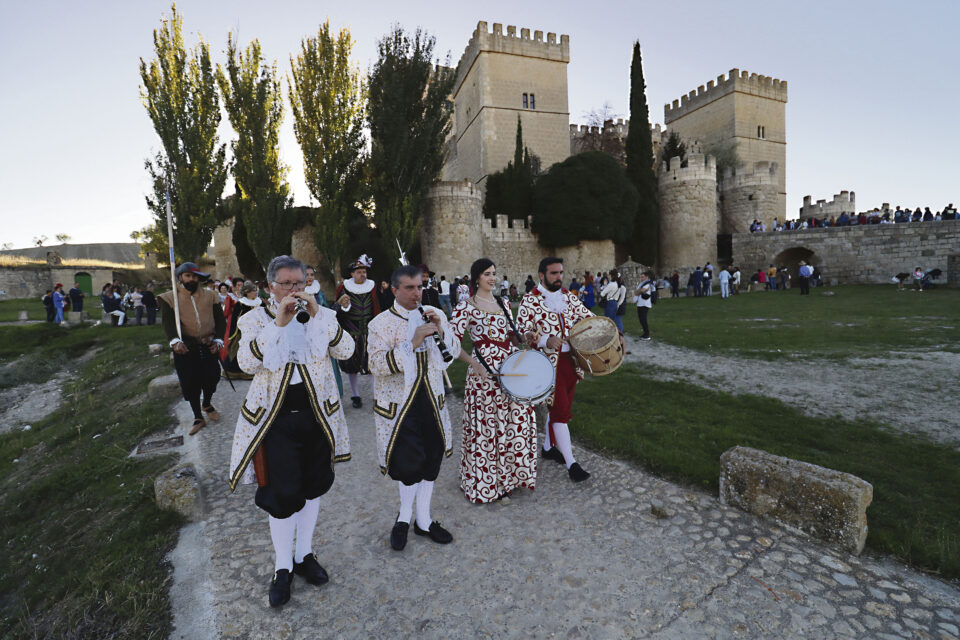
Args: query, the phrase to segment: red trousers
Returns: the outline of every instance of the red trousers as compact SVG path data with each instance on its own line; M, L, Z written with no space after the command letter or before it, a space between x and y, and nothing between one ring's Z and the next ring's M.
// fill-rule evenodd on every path
M549 415L549 422L569 423L571 416L571 410L578 378L576 372L572 355L568 352L558 354L554 395Z

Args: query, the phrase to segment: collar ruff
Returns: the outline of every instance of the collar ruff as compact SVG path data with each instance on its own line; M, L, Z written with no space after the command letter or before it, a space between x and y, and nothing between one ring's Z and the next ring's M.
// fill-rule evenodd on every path
M363 284L359 285L352 279L344 279L343 284L344 288L349 292L355 294L363 294L370 293L373 289L376 283L371 279L367 279Z
M305 286L304 292L309 294L314 295L319 292L321 288L319 282L315 279L312 284Z
M240 304L250 307L256 307L262 305L262 300L258 297L251 300L244 296L238 300Z

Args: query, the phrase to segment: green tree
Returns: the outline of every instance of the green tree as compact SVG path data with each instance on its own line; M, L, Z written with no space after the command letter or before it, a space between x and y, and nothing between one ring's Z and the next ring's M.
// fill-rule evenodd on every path
M365 86L360 71L350 65L349 57L353 44L349 30L343 28L334 36L327 19L319 29L316 37L302 39L300 54L291 58L292 80L288 80L290 101L294 117L294 130L304 157L306 182L318 205L315 209L315 242L334 273L348 246L349 219L363 196L364 139L363 134Z
M659 234L659 215L658 187L653 165L655 161L650 130L649 111L646 98L640 46L637 40L634 45L631 68L630 125L625 146L627 176L636 189L638 200L633 234L630 241L632 255L641 263L647 265L655 265L658 258Z
M455 79L455 71L447 66L434 65L432 59L435 39L418 28L412 35L396 26L378 42L378 58L370 75L368 117L371 140L371 189L375 206L375 220L392 256L398 257L395 238L406 250L417 241L421 211L425 195L442 168L444 157L443 145L449 132L452 107L448 99Z
M239 200L236 209L242 221L233 228L244 230L247 241L261 267L266 267L275 255L289 254L293 229L290 211L289 187L285 180L287 168L280 162L278 137L283 115L282 95L275 64L269 65L264 62L258 40L253 40L243 53L238 51L232 35L228 35L226 70L218 64L216 76L231 123L238 136L232 144L233 160L231 170L234 177Z
M148 252L153 252L157 253L160 260L164 260L168 259L169 253L169 248L167 231L164 220L164 226L161 230L159 221L155 221L141 229L132 231L129 237L140 245L140 249L139 254L142 258Z
M486 217L493 218L499 214L506 214L512 219L525 219L531 214L533 199L535 158L523 144L522 124L518 114L515 152L514 159L502 170L488 176L483 210Z
M672 158L676 157L680 158L681 167L686 167L686 146L679 135L676 131L670 131L666 142L661 151L661 159L669 168L669 164Z
M176 254L183 259L196 260L202 256L209 244L218 219L217 213L227 174L225 145L220 144L217 132L221 117L219 99L208 45L201 40L190 53L185 48L182 33L182 19L173 4L171 18L161 18L161 27L153 33L156 58L148 63L141 58L139 67L142 82L140 94L162 144L163 151L144 162L153 182L153 195L145 198L157 222L155 229L166 229L165 191L168 187L175 222L174 241Z
M619 241L630 236L634 228L638 199L637 192L613 156L599 151L590 151L570 157L561 163L553 165L547 173L537 179L534 192L532 229L541 245L552 247L575 245L582 240L599 240L608 239Z

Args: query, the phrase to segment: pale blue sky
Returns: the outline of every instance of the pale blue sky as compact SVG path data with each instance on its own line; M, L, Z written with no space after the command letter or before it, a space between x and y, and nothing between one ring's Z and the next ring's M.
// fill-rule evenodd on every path
M479 19L571 35L571 61L568 70L571 123L584 123L585 113L609 101L617 113L627 117L631 47L635 38L641 40L652 122L663 122L663 105L734 67L788 80L787 131L787 207L793 218L805 194L828 199L844 188L856 191L859 210L885 203L941 208L948 202L960 203L960 128L956 114L960 105L960 3L951 0L907 2L827 2L743 1L635 2L594 5L583 2L276 2L180 0L188 46L201 34L211 45L215 60L222 63L227 31L235 31L241 44L258 37L266 57L278 60L282 73L289 73L289 57L328 15L334 28L349 27L356 42L354 58L365 69L375 60L376 41L395 21L408 28L422 26L437 37L437 50L457 60ZM160 146L139 97L138 59L152 56L152 32L170 3L152 0L81 3L37 1L4 4L0 32L0 242L27 247L35 236L68 233L75 242L121 241L150 221L143 197L150 187L142 162ZM286 110L281 149L297 203L308 203L300 154ZM227 142L232 132L225 116L221 137Z

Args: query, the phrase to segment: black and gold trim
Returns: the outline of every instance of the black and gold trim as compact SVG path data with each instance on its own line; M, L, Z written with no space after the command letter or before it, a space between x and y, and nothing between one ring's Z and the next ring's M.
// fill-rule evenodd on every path
M250 411L246 405L246 401L241 406L240 411L244 418L253 425L257 424L263 416L266 411L266 407L258 407L256 411Z
M338 323L337 328L337 332L333 340L329 342L329 347L334 347L339 344L342 338L344 333L342 328Z
M398 364L396 359L395 348L387 352L385 357L387 365L389 369L392 374L398 374L402 372Z
M253 355L262 362L263 360L263 355L256 341L256 336L250 342L250 349Z
M443 410L445 402L445 397L444 395L440 395L436 397L438 407Z
M385 408L379 405L375 399L373 406L373 411L377 414L391 421L396 416L397 410L397 404L393 402L389 402L389 408Z
M395 308L395 307L391 306L389 310L391 313L400 318L406 321L408 318L399 313Z
M428 371L429 362L427 351L415 353L417 371L415 381L393 426L392 433L387 448L385 459L386 466L389 466L390 460L399 428L406 416L418 391L421 384L426 385L427 394L431 401L431 406L435 413L437 426L439 430L445 451L448 447L443 427L440 410L437 404L437 397L432 391L429 380ZM395 404L391 402L391 408L395 408ZM377 412L376 404L374 411ZM385 467L382 471L386 473Z
M349 461L353 456L349 453L345 454L337 455L333 458L334 463Z
M265 312L271 319L275 319L277 317L276 316L270 308L270 305L268 301L267 303L263 304L263 308Z
M325 400L323 404L325 412L327 416L332 416L340 407L340 401L338 400L332 404L329 400Z
M267 417L250 442L240 462L231 474L230 483L231 491L235 490L241 479L244 471L249 464L254 454L261 444L273 422L276 418L283 403L295 365L289 362L285 367L280 383L276 399Z

